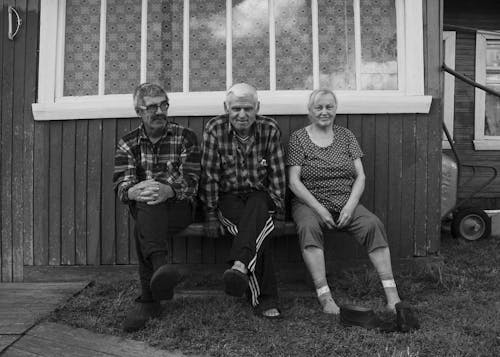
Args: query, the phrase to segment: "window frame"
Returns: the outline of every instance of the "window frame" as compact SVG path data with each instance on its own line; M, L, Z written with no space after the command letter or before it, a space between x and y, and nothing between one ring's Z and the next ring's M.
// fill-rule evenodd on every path
M454 121L455 83L455 77L445 71L444 78L443 109L443 119L453 141L454 139L453 133L454 131ZM450 68L454 70L455 69L456 47L456 31L443 31L444 55L444 63ZM451 146L443 132L442 149L451 149Z
M105 31L100 31L99 82L98 95L88 96L62 96L64 68L65 19L66 0L41 0L39 62L38 101L31 106L35 120L61 120L105 118L128 118L136 116L132 103L132 94L112 94L104 95L104 75ZM415 113L429 113L432 97L424 95L423 23L422 0L396 0L398 56L398 90L357 91L336 91L339 101L338 114ZM184 64L183 74L184 92L168 93L172 104L168 113L172 116L210 116L220 114L223 110L224 91L202 92L187 92L189 68ZM310 90L262 90L258 92L261 105L261 113L269 115L307 114L306 102ZM147 36L141 36L141 83L146 80L146 54ZM313 44L317 39L317 6L317 0L312 0L312 20ZM189 34L186 30L190 24L184 22L184 63L189 62ZM319 69L317 65L318 50L313 47L313 73L316 78L314 87L318 87ZM106 0L101 0L101 28L106 29ZM146 16L142 16L141 26L143 33L147 27ZM142 13L147 15L147 0L142 0ZM189 17L189 6L184 6L184 18ZM227 9L231 10L231 0L227 0ZM271 49L270 60L272 64L273 49ZM354 0L355 6L359 6L359 0ZM270 30L271 37L275 31ZM228 52L227 59L232 56ZM274 0L267 0L272 4Z
M486 91L475 87L475 102L474 125L474 140L473 142L475 150L500 150L500 136L487 136L484 134L486 102ZM475 81L480 84L486 85L486 59L487 41L490 39L500 40L500 32L478 31L476 35L475 72Z

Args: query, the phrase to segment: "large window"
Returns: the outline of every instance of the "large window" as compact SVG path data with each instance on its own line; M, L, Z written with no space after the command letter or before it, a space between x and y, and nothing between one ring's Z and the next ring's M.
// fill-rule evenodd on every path
M484 91L476 88L475 95L475 136L474 145L477 150L500 150L500 98ZM493 33L478 33L476 37L476 81L500 93L500 35Z
M339 96L339 112L352 113L402 112L428 112L431 98L423 95L422 4L420 0L128 0L42 0L41 19L39 97L33 108L36 120L134 116L130 95L137 84L148 81L160 83L172 97L171 115L213 115L221 112L225 90L234 83L244 81L256 86L260 94L262 112L268 114L304 113L307 93L314 88L327 87L334 89Z

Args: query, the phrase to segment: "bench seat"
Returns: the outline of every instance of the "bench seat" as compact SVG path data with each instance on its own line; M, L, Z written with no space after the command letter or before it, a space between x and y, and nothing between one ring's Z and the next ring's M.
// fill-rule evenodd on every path
M204 230L204 222L194 222L187 227L182 231L175 236L178 237L201 237L205 235ZM274 236L296 235L296 227L294 221L285 221L285 222L277 224L273 232Z

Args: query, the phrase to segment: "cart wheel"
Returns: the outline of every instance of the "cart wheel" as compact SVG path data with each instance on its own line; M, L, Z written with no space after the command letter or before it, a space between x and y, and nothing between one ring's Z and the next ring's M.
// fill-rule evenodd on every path
M469 241L473 241L484 238L489 237L491 233L491 219L483 210L476 208L468 208L457 211L454 215L451 228L452 234L455 238L461 237Z

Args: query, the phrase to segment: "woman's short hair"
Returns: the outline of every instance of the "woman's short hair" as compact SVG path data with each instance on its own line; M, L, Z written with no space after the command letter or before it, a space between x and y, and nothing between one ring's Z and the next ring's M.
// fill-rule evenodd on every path
M334 98L335 106L338 103L337 98L333 91L329 89L325 88L321 88L315 90L310 94L307 108L310 110L314 104L315 100L316 100L317 96L329 94L330 95Z
M143 105L143 98L146 96L154 97L161 96L165 96L168 103L168 97L165 91L160 85L146 82L139 85L135 88L133 95L134 108L138 108L138 107Z

